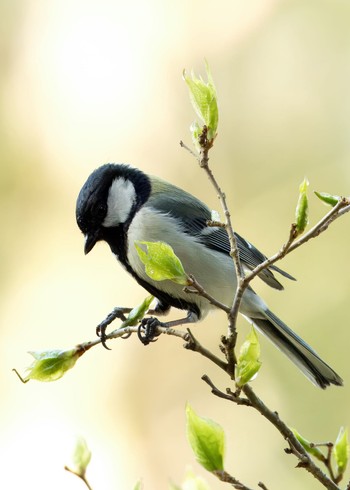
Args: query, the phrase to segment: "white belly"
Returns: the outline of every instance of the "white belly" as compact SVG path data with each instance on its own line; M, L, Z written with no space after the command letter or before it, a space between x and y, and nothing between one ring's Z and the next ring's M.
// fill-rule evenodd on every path
M229 306L232 304L237 282L234 267L232 260L228 255L205 248L196 238L184 233L178 225L175 219L160 213L151 208L144 207L135 215L128 232L128 248L127 255L129 263L138 276L150 283L163 292L199 305L203 318L213 306L207 300L195 294L185 293L182 286L169 281L154 281L146 275L144 266L138 256L134 243L139 240L153 242L162 241L170 245L180 260L187 274L192 274L205 290L217 300ZM249 316L255 311L255 314L265 306L258 296L247 290L241 306L241 312Z

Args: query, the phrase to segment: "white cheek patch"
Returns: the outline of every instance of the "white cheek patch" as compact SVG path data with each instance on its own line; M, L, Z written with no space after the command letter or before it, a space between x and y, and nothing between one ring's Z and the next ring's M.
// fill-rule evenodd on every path
M109 190L107 204L107 214L102 224L104 227L113 227L125 222L128 218L136 198L136 192L134 186L130 180L126 180L122 177L118 177L113 182Z

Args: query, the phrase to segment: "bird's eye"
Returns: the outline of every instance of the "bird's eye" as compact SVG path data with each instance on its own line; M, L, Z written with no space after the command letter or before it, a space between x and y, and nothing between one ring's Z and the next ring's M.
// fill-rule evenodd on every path
M105 216L107 211L107 206L103 203L99 203L96 207L94 213L96 217L102 220Z

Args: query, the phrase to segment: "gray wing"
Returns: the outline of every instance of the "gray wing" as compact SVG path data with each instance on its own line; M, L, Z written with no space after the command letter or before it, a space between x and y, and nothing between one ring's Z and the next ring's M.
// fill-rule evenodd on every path
M159 211L173 216L181 221L185 232L198 237L205 246L214 250L228 255L230 252L230 244L228 235L225 229L221 227L211 227L207 226L207 221L211 219L211 211L206 205L187 192L177 187L164 182L156 178L152 178L152 194L147 204ZM267 258L253 245L235 232L241 261L244 267L251 270L264 261ZM268 269L264 269L259 275L262 280L270 286L276 289L282 290L283 286L275 277L272 270L279 273L288 279L295 280L295 278L276 266L272 265Z
M203 243L207 246L217 251L229 254L230 252L230 244L228 234L224 228L213 228L207 227L202 229L200 236ZM235 233L241 261L243 266L251 270L252 270L268 258L263 254L253 245L242 237L237 233ZM276 289L282 290L283 288L282 284L278 281L272 272L272 270L291 280L295 280L295 278L277 266L273 265L268 268L263 270L259 275L262 280L270 286Z

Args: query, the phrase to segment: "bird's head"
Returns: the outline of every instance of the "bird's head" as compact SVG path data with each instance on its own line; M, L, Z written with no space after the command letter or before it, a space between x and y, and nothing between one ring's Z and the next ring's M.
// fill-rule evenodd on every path
M77 201L76 208L76 217L77 223L85 238L85 245L84 250L86 254L90 252L99 240L105 240L105 231L113 227L124 226L130 223L133 217L142 204L147 201L151 191L151 186L149 178L141 171L123 164L107 164L98 168L90 175L80 191Z

